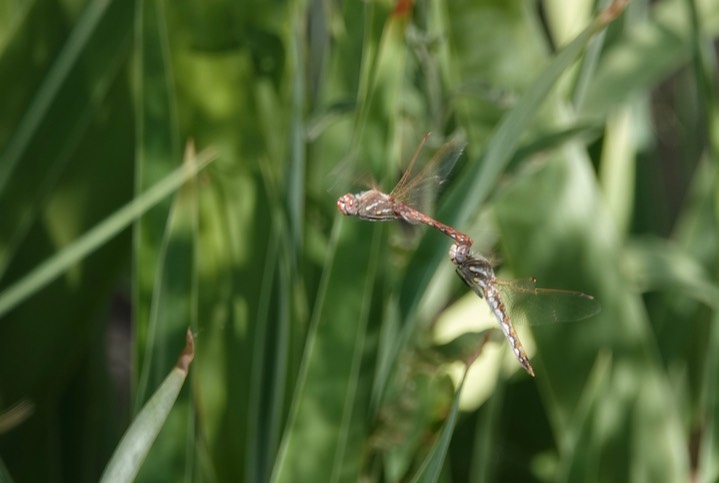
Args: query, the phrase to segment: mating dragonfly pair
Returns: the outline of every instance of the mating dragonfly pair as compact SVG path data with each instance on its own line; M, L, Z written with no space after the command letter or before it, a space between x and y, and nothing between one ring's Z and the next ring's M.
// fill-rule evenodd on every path
M470 252L473 241L469 236L428 216L405 203L414 188L423 181L431 166L411 179L409 175L421 149L429 135L425 136L413 157L408 168L395 188L388 194L372 189L355 194L348 193L340 197L337 202L338 209L342 214L369 221L384 221L403 220L412 224L420 223L435 229L450 237L454 241L449 253L451 262L456 266L456 271L462 280L481 298L485 299L496 319L517 360L530 375L534 376L533 368L513 326L513 318L529 318L540 321L582 320L599 312L599 304L589 295L579 292L537 288L535 279L504 281L496 278L492 265L487 259Z

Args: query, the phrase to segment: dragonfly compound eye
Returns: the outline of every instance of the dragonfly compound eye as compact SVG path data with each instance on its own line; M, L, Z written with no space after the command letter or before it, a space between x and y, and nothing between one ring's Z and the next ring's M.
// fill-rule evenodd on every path
M337 208L343 215L350 216L356 215L358 210L358 206L356 198L353 194L348 193L340 197L337 201Z
M450 247L449 254L450 259L452 263L456 265L460 265L464 263L467 258L470 254L470 250L468 246L464 245L460 245L455 243Z

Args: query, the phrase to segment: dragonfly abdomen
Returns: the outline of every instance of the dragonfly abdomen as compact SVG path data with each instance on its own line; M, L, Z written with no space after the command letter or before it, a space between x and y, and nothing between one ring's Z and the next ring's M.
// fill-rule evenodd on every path
M515 356L522 366L531 376L535 375L526 353L517 335L505 306L501 299L497 290L492 283L488 283L485 289L485 297L492 311L497 319L501 329Z
M396 202L395 207L396 212L401 218L410 223L421 223L433 228L450 237L456 244L466 248L467 250L473 245L473 240L467 235L458 231L453 228L430 217L406 204Z

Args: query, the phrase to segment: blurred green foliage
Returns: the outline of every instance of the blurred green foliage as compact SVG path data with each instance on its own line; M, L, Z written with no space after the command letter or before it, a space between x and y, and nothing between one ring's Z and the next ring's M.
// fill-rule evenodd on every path
M0 43L0 277L0 481L96 481L117 448L114 470L147 481L680 481L719 480L719 286L719 170L718 56L719 2L711 0L632 1L623 12L619 2L421 0L415 1L161 2L15 0L2 2ZM425 132L432 132L421 158L430 158L447 140L464 140L468 145L437 196L436 217L473 236L477 253L496 257L503 277L538 277L540 285L589 292L603 305L600 315L582 322L534 326L520 332L538 376L527 376L492 332L474 325L484 304L454 276L446 238L425 229L341 218L334 203L358 179L370 176L390 191ZM92 238L79 261L73 258L82 236L125 213L181 166L185 144L216 151L217 160L173 194L130 216L134 223L112 238ZM188 378L169 415L156 416L143 433L140 411L161 386L183 348L187 326L196 334L196 353ZM133 420L133 437L157 437L145 459L122 460L128 450L118 442ZM33 276L41 266L74 262L59 275Z

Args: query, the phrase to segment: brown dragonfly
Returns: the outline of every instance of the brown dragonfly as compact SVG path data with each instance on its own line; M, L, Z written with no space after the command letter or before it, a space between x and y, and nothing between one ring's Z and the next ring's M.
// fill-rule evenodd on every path
M469 236L425 214L409 205L407 201L412 198L412 194L420 185L424 185L431 178L431 174L436 166L431 162L415 176L411 175L414 165L423 146L429 136L429 132L423 139L413 157L408 168L392 191L388 194L375 188L357 193L347 193L339 198L337 202L337 208L343 215L356 217L363 220L372 221L385 221L402 220L415 224L420 223L435 229L450 237L460 247L456 257L461 258L463 253L468 253L473 241ZM465 145L454 143L449 143L444 147L455 160L460 156ZM438 160L444 158L441 151L434 159Z

